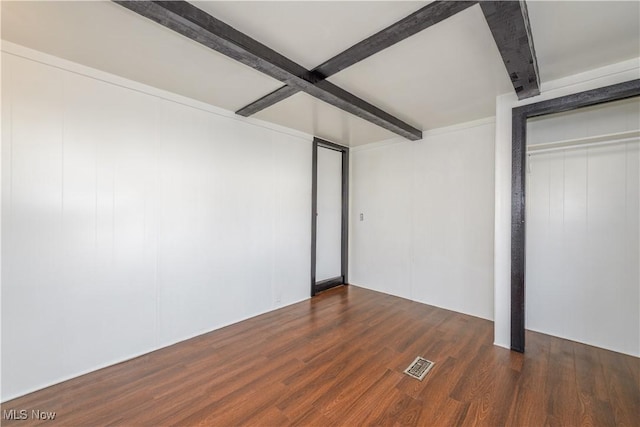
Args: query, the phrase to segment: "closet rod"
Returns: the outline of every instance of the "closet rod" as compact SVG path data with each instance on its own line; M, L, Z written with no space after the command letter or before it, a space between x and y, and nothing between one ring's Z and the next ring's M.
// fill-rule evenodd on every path
M610 145L619 144L636 141L640 139L637 137L631 137L629 138L616 139L605 141L596 142L588 143L580 143L568 145L563 145L554 147L538 149L528 149L526 153L530 156L536 154L540 154L550 152L565 150L584 148L603 146Z

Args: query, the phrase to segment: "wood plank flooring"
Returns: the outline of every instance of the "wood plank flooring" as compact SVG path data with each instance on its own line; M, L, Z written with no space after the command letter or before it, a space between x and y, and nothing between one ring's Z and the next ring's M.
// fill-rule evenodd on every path
M55 421L3 420L3 425L52 425L79 426L108 425L323 426L390 425L433 426L466 425L491 426L640 426L640 359L528 331L525 355L491 345L494 323L352 286L332 289L308 301L277 310L114 366L112 366L2 404L2 409L56 411ZM420 354L436 363L422 383L401 372Z

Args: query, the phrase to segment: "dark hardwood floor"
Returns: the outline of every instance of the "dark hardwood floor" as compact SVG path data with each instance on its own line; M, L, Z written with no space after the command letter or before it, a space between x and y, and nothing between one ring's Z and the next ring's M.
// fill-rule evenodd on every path
M493 324L488 321L351 286L333 289L306 301L209 333L118 365L103 369L2 404L2 409L56 411L56 419L41 424L73 426L116 425L314 426L401 425L438 426L461 425L504 426L640 426L640 359L528 331L526 354L519 354L492 345ZM436 363L422 383L401 372L420 354ZM3 425L37 425L36 420L4 421Z

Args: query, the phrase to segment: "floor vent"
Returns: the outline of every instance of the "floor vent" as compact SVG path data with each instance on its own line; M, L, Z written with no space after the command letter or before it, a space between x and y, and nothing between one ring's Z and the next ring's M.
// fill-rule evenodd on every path
M434 363L424 358L419 356L413 362L404 372L406 374L421 381L431 369L433 367Z

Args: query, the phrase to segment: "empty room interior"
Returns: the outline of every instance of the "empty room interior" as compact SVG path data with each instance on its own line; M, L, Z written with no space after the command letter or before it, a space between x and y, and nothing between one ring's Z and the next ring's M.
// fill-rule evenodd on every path
M126 426L373 426L639 426L640 418L640 1L0 1L1 33L1 425Z

